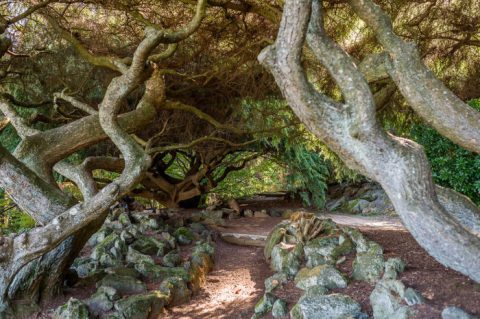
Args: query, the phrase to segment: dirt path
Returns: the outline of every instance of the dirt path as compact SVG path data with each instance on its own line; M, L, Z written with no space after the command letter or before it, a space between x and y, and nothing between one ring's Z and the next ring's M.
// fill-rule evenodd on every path
M253 308L256 302L263 294L264 284L264 279L273 274L266 263L263 256L263 249L259 247L252 247L238 246L226 243L218 238L216 248L215 269L209 274L206 286L188 303L169 310L164 318L171 319L189 318L194 319L242 319L251 317Z
M367 217L330 214L327 217L340 224L358 227L369 237L383 245L386 257L402 257L407 263L407 269L400 278L406 285L420 291L427 301L427 305L418 306L418 319L439 319L441 311L444 307L454 305L462 308L474 315L480 315L480 286L459 273L445 268L424 252L411 236L406 232L398 219L389 217ZM218 238L215 269L209 274L207 285L189 303L175 307L167 312L166 319L217 319L247 319L251 317L255 303L264 293L264 280L273 273L265 261L262 247L240 246L227 243ZM240 232L261 235L266 235L274 225L281 221L281 218L244 218L228 222L225 232ZM338 291L349 295L362 305L363 310L371 314L371 310L368 299L373 287L366 283L354 281L348 288ZM280 296L292 306L301 295L301 291L291 285L280 291ZM344 265L342 271L350 272L354 256L352 254Z

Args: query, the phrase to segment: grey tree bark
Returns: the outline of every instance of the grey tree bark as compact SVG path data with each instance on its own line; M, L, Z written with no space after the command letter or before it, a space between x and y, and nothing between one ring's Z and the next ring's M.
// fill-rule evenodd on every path
M480 238L467 227L457 218L449 213L449 208L443 206L438 199L428 162L421 146L409 140L393 136L382 131L375 118L375 102L367 82L350 57L333 42L325 33L323 27L322 4L320 0L288 0L285 4L283 16L276 43L265 49L258 58L271 72L292 109L310 131L323 141L344 160L348 166L379 182L387 193L404 224L421 246L441 263L462 273L480 283L480 268L477 263L480 252ZM306 40L321 63L326 67L343 92L345 103L339 103L318 92L309 81L301 63L302 48ZM455 202L455 207L465 209L465 204L450 197L448 201ZM359 9L371 1L355 1L354 9ZM422 81L415 84L425 90L429 89L429 84ZM437 103L449 103L448 96L444 99L437 99Z

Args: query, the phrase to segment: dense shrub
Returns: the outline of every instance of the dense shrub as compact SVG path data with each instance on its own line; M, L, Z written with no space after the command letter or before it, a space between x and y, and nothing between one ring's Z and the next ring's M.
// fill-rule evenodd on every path
M466 150L458 146L442 136L433 129L423 124L417 124L412 127L411 133L411 137L424 146L427 155L431 163L433 179L437 184L451 188L464 194L471 198L475 203L480 204L480 155ZM480 100L473 100L468 104L480 111Z

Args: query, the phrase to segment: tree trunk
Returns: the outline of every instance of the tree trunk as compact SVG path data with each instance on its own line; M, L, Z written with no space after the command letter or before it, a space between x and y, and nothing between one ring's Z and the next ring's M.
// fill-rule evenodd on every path
M406 227L421 246L441 263L466 275L480 283L480 268L477 263L480 252L480 238L454 216L450 215L449 208L471 209L462 201L456 201L453 196L443 203L455 201L455 205L442 205L437 197L428 162L421 146L411 141L386 134L379 126L375 117L375 102L367 82L349 57L325 33L323 27L322 2L318 0L288 0L285 5L283 18L275 45L269 47L262 52L258 59L273 73L277 83L293 110L307 128L323 141L345 161L348 166L379 182L386 192ZM301 63L301 54L305 39L316 56L328 70L343 92L345 104L338 103L317 91L309 81Z
M14 278L8 290L8 296L11 301L11 305L10 312L13 317L28 313L35 307L51 300L59 295L63 290L66 277L69 273L71 265L92 235L102 226L107 214L105 214L73 235L63 242L56 248L26 265Z

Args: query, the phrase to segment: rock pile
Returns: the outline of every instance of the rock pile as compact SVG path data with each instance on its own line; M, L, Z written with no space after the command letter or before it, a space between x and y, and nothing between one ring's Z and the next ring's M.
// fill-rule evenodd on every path
M207 273L213 268L214 250L211 233L202 223L188 221L168 211L161 214L150 214L146 212L137 212L130 214L116 210L109 217L101 229L90 238L86 251L92 252L76 259L71 268L79 276L77 286L95 283L97 291L85 300L70 299L66 304L56 309L53 315L54 319L74 318L78 319L97 318L120 319L143 319L155 317L167 306L179 305L189 300L192 294L198 290L205 282Z
M422 295L410 288L406 288L396 277L405 269L405 263L400 258L391 258L385 261L382 248L379 244L364 237L358 230L348 227L342 227L329 220L322 220L312 214L304 213L292 214L291 219L278 224L269 234L264 251L265 257L277 273L265 280L265 295L260 299L255 308L253 318L261 318L269 312L276 318L286 317L288 313L287 303L275 296L275 291L289 280L293 280L296 286L305 292L289 312L291 319L315 319L320 318L339 319L350 318L361 319L368 318L367 314L362 312L361 306L349 296L339 293L328 293L334 289L346 288L351 280L363 280L376 286L370 297L375 319L389 318L398 319L406 319L412 316L411 306L423 302ZM349 253L356 253L351 277L341 272L337 266L345 261Z
M328 194L326 207L328 211L353 214L374 215L380 214L389 215L396 215L395 211L388 197L381 187L378 183L366 182L356 186L347 184L331 187Z

